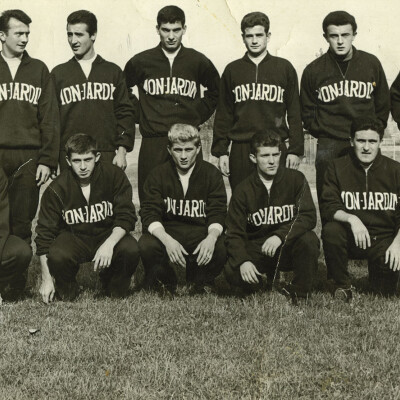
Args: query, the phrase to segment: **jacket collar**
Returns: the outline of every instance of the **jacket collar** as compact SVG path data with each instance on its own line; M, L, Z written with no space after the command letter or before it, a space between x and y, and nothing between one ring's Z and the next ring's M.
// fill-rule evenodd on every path
M353 45L352 48L352 58L347 61L350 61L358 57L358 51ZM332 49L328 48L327 53L330 58L331 56L331 59L337 62L338 61L335 55L331 50Z
M245 61L252 64L252 65L256 65L255 64L250 58L248 55L248 52L246 52L242 58ZM272 57L268 51L267 53L264 58L263 58L259 64L262 64L270 60Z
M160 42L156 48L162 56L166 58L167 60L167 56L165 55ZM185 50L185 48L183 44L181 43L180 49L176 55L176 58L180 56Z
M286 168L285 166L281 165L279 165L277 173L274 178L273 181L273 185L274 185L282 180L285 174ZM253 181L254 181L256 185L261 187L265 187L259 176L257 168L250 176Z
M105 61L104 60L99 54L97 54L95 59L93 60L93 64L97 64ZM78 63L78 61L74 55L70 60L72 62Z
M27 64L32 60L27 51L25 50L23 53L22 59L21 60L21 64ZM2 54L1 54L0 59L0 64L6 64L6 61L4 59Z
M373 171L378 169L382 165L383 159L380 148L375 159L369 168L369 171ZM357 168L364 170L364 169L360 162L356 156L353 147L349 153L349 156L354 166Z

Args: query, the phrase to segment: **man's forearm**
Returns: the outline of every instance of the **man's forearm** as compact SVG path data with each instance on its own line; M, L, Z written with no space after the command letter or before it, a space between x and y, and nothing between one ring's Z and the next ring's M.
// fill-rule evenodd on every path
M352 217L356 217L355 215L348 213L342 210L337 210L339 211L336 211L333 217L334 220L339 222L346 223L350 223Z
M45 280L51 279L51 275L49 269L47 259L47 254L39 256L41 267L42 281L47 281Z
M166 246L167 241L172 237L166 232L164 227L162 226L160 226L158 227L152 231L152 235L161 241L164 246Z
M123 228L116 226L118 227L114 227L112 232L108 238L107 237L106 241L109 241L114 247L126 234L125 228L124 230Z

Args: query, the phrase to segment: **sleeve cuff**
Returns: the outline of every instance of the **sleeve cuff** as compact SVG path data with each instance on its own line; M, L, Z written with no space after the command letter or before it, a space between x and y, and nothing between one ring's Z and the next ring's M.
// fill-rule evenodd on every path
M219 232L219 235L221 235L223 231L223 226L221 224L217 223L214 223L210 224L208 228L208 232L210 232L210 230L215 229ZM150 230L150 227L149 228Z
M155 229L156 230L158 228L163 227L162 223L158 221L154 221L156 222L152 222L148 227L148 231L152 236Z

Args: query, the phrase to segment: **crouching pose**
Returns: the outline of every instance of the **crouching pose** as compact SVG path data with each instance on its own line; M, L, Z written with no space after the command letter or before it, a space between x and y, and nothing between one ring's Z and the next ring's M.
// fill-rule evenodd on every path
M398 202L400 191L400 163L381 155L380 146L384 131L383 123L376 119L366 117L355 120L352 125L351 136L352 152L344 157L332 161L327 171L322 192L321 214L328 222L323 226L322 237L325 256L329 276L335 281L337 292L348 300L352 297L350 277L348 270L348 258L368 259L369 279L373 290L385 294L393 294L396 290L399 277L400 263L400 213Z
M124 172L114 165L99 163L100 156L95 140L87 134L75 134L69 138L66 144L67 161L70 168L62 172L49 186L43 194L38 221L36 243L42 269L42 283L39 291L45 303L52 301L56 289L62 300L73 300L78 294L79 289L76 278L80 263L94 261L94 271L100 270L100 278L105 294L115 297L122 297L126 295L129 288L131 277L135 271L139 260L139 250L136 240L128 233L134 229L136 221L135 209L132 200L132 188Z
M171 262L186 268L186 279L195 292L203 291L205 286L212 285L215 277L221 272L226 258L226 254L222 232L226 215L227 199L222 176L218 169L209 163L196 158L201 149L199 132L194 126L183 124L174 124L168 134L168 150L171 156L171 160L153 169L146 180L144 187L144 197L140 212L144 233L138 242L145 271L145 287L150 288L161 282L169 291L174 292L178 283L174 270L168 263Z
M251 142L250 160L256 164L257 170L239 184L233 193L228 212L226 236L228 259L225 269L225 276L230 284L240 286L247 292L253 292L261 281L261 275L265 274L267 278L267 286L271 287L279 270L294 270L294 280L282 289L295 302L298 297L306 297L312 288L313 278L316 271L319 248L319 240L312 230L316 224L316 212L307 181L301 172L279 165L281 153L279 149L281 140L277 133L270 131L254 135Z
M10 216L9 207L7 185L8 187L8 179L1 167L0 169L0 304L2 298L6 300L15 300L22 294L26 281L26 272L32 256L31 248L25 241L18 237L10 234L9 223Z

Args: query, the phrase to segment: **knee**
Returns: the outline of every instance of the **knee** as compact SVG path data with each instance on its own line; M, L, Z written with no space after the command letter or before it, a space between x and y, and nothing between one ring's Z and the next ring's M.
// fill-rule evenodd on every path
M323 226L321 236L324 243L337 243L341 241L346 240L346 230L342 223L337 222L335 221L331 221L333 222L328 222Z
M70 262L71 257L67 252L67 251L60 246L51 246L49 250L49 252L47 256L48 262L49 267L53 269L58 267L61 266L65 265Z
M224 238L222 234L218 239L215 246L214 251L214 258L216 261L217 262L222 265L225 263L227 257L227 253L224 241Z
M150 259L154 259L160 252L162 245L160 241L151 235L149 234L143 234L139 240L138 245L140 253L140 255L145 262Z
M26 242L22 241L17 251L16 256L18 264L19 265L21 266L21 269L27 269L31 260L32 256L32 252L31 248Z
M307 231L297 239L296 243L296 247L298 246L305 251L316 252L316 254L319 250L319 240L315 232L311 231Z
M118 250L122 253L125 260L129 260L132 264L136 265L139 262L140 254L138 243L134 237L130 236L126 236L124 240L121 242Z

